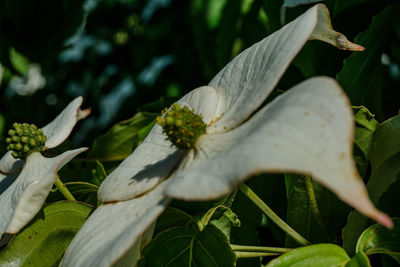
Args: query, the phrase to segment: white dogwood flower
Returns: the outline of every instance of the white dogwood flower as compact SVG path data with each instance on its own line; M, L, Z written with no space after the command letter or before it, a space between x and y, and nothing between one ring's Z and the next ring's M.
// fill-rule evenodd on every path
M328 9L323 5L316 5L291 23L244 51L219 72L209 85L195 89L166 111L141 145L112 172L101 185L97 196L105 203L93 213L72 241L65 255L63 266L109 266L116 263L132 266L137 262L143 234L165 208L171 198L190 200L206 200L218 198L230 192L248 177L261 172L293 172L311 175L317 181L329 188L341 199L364 214L389 227L391 219L376 209L369 199L364 185L358 174L352 157L353 117L348 98L335 80L325 77L313 78L301 83L280 96L255 113L275 87L292 60L309 39L318 39L345 50L362 51L362 47L348 41L344 35L334 31L330 23Z
M32 124L23 123L25 124L13 123L14 128L9 131L10 136L7 140L9 150L0 160L0 237L5 233L15 234L21 230L37 213L41 208L54 183L59 178L57 172L60 169L74 157L88 148L81 148L67 151L57 157L51 158L44 157L41 153L42 150L53 148L59 145L68 137L78 120L82 119L90 114L90 110L81 110L80 107L83 100L81 96L72 101L51 123L40 129Z

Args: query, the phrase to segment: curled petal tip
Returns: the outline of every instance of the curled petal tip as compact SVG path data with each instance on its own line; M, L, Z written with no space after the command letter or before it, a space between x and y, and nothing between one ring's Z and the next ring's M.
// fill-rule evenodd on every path
M371 206L367 205L370 207L365 208L365 204L364 207L356 207L361 213L370 218L389 229L392 229L394 224L393 223L392 219L386 214L385 213L378 210L373 206Z
M394 225L392 219L386 214L382 212L375 209L374 209L373 213L368 216L376 221L380 224L384 226L389 229L392 229Z
M336 45L339 49L353 51L364 51L365 49L364 47L358 44L350 42L344 35L340 34L336 41L337 41Z
M364 51L366 48L360 45L356 44L355 43L352 50L355 51Z
M85 118L91 114L91 108L86 108L88 109L80 110L78 112L78 120L80 120Z
M379 217L377 219L378 222L389 229L393 229L393 222L391 218L387 215L383 213L381 213Z

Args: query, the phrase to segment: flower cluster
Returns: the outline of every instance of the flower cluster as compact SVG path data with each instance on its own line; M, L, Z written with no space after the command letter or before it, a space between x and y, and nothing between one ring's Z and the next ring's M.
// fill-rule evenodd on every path
M206 132L206 125L203 121L201 115L195 114L194 110L190 110L187 106L181 107L179 103L176 103L172 105L170 110L164 109L161 116L157 117L157 123L163 127L163 132L167 135L167 139L174 145L178 148L183 149L188 149L193 148L198 137Z
M50 123L40 129L32 124L22 123L13 123L13 128L8 131L9 137L5 140L8 144L8 151L0 160L0 239L4 233L14 234L19 232L37 213L42 207L53 185L58 180L58 171L73 158L80 153L87 150L87 148L80 148L67 151L55 157L51 158L45 157L41 153L44 149L48 149L56 147L60 144L68 137L78 120L85 118L90 114L90 109L80 110L83 100L81 96L74 100Z
M45 149L44 145L47 138L41 129L38 129L36 125L32 124L24 123L13 123L13 129L8 130L9 137L5 139L8 145L7 150L12 151L11 155L16 159L24 159L30 153L34 151L38 151L39 152Z

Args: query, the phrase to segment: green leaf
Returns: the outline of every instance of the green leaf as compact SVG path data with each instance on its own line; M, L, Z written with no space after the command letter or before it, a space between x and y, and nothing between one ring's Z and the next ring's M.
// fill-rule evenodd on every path
M379 124L375 119L373 114L364 106L359 106L357 107L353 107L354 114L354 118L356 125L355 135L354 142L357 147L361 150L366 157L367 157L372 141L372 137L375 130Z
M361 251L360 250L346 265L346 267L371 267L370 262L367 256Z
M158 219L155 227L155 232L156 234L174 227L180 226L183 227L187 227L191 223L195 225L197 225L197 220L187 213L181 210L176 208L168 207L161 215Z
M240 191L239 191L232 206L232 210L242 219L241 223L241 227L236 227L231 230L231 243L246 245L260 245L259 232L263 214L257 206L253 203ZM261 258L243 258L237 261L237 267L247 267L252 266L257 267L261 266Z
M41 212L33 219L31 223L22 230L11 243L11 244L0 253L0 266L53 266L58 262L72 239L91 212L91 208L85 205L75 202L57 202L49 205L43 208Z
M376 130L374 134L369 155L369 158L371 162L372 173L367 185L368 190L371 198L376 203L388 187L388 186L394 182L400 169L400 114L383 122Z
M68 188L72 195L83 194L93 194L95 199L97 196L97 194L98 186L95 185L90 183L84 182L68 182L70 183L65 183L65 186Z
M312 219L311 214L311 210L307 194L304 177L297 175L285 174L285 179L287 191L287 211L286 222L295 230L302 236L308 240L310 236L310 228ZM285 247L296 247L299 245L293 239L286 235Z
M287 184L288 203L287 214L287 223L300 234L312 243L332 242L336 240L348 215L350 209L332 193L327 189L316 182L312 181L312 185L321 220L319 223L312 213L312 209L308 195L305 176L285 174L285 180ZM286 247L298 247L297 243L287 236L286 239Z
M89 153L89 157L99 160L109 161L118 160L122 160L132 153L133 149L142 141L154 125L155 121L154 120L157 115L158 114L145 112L139 112L132 118L116 124L106 133L95 139L91 150Z
M381 225L377 224L373 225L364 231L360 237L358 241L356 249L357 253L363 252L367 255L380 254L385 254L390 256L400 264L400 218L396 218L393 220L394 224L394 229L390 230Z
M10 61L15 70L17 70L21 75L25 75L28 72L29 66L30 63L28 59L20 53L15 50L14 48L10 48L9 51L9 53Z
M216 227L225 234L228 241L230 240L231 227L240 227L240 222L238 217L229 207L232 203L236 195L236 191L216 203L214 207L211 208L202 215L201 218L196 218L181 210L174 208L169 207L159 218L157 221L156 228L155 232L158 233L177 226L187 227L191 226L195 226L201 231L205 228L210 224L214 225Z
M341 247L331 244L318 244L309 246L298 248L284 254L268 263L265 267L279 267L300 266L304 267L325 266L342 266L351 259Z
M363 106L359 106L357 107L353 107L354 116L355 124L355 132L354 143L355 143L353 155L359 172L362 177L366 177L365 176L368 170L369 163L367 158L370 148L372 141L373 134L376 128L380 124L373 118L375 117L368 109Z
M400 116L398 115L384 122L375 129L369 153L368 155L371 163L371 175L369 181L368 179L367 187L371 200L376 204L378 203L382 196L388 189L391 184L395 182L398 177L400 166ZM347 223L343 230L343 235L344 247L349 254L353 254L358 239L363 230L368 226L368 218L367 218L356 211L353 211L350 215Z
M235 256L231 249L229 244L224 234L214 226L208 225L202 232L195 229L189 229L182 227L177 227L169 229L159 234L143 251L143 257L139 263L139 267L167 266L225 266L230 267L235 265Z
M213 1L209 1L208 4L206 14L206 20L209 28L212 29L216 27L217 27L220 22L224 7L226 6L227 0L215 0Z
M200 220L200 226L203 228L210 224L214 225L216 227L225 234L226 238L230 241L231 227L240 227L240 221L235 213L228 207L221 205L217 206L212 208L206 212Z
M96 167L92 171L93 178L92 179L92 183L99 187L102 182L104 181L107 176L107 174L104 168L104 167L101 162L97 161L96 162Z
M373 18L372 22L367 30L357 35L354 42L365 46L366 50L362 52L354 53L344 61L344 68L337 74L337 79L342 86L349 97L353 105L367 105L376 114L380 113L381 105L381 83L383 79L381 70L382 66L381 61L381 55L391 35L391 27L387 27L390 25L395 13L399 9L392 7L387 7L385 10Z

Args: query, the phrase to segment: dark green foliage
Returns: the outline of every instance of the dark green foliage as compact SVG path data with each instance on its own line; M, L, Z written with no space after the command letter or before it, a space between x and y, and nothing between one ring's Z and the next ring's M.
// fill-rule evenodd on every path
M49 122L76 96L84 95L84 108L92 107L92 115L77 125L71 137L56 150L46 151L45 157L79 146L88 146L90 150L72 161L59 172L61 179L78 201L98 207L97 191L103 180L142 142L154 125L160 112L192 89L208 84L212 77L235 56L256 42L277 30L300 15L311 6L310 1L254 0L127 1L123 0L88 1L78 0L0 0L0 134L0 156L6 152L7 145L16 145L18 140L5 132L16 121L31 121L33 111L36 124L42 126ZM269 266L328 266L334 264L345 266L396 266L399 261L399 219L395 219L395 228L391 232L376 224L345 204L326 188L315 182L311 183L321 219L313 213L305 177L293 174L275 175L270 174L254 177L246 183L288 224L314 245L301 247L274 224L240 191L218 200L205 202L172 201L170 206L158 219L153 240L142 252L141 266L160 266L168 262L173 266L259 266L263 264ZM336 78L354 105L354 159L374 204L392 217L400 217L400 187L400 103L400 3L396 0L324 0L331 13L333 27L367 49L362 52L345 52L318 41L307 42L290 66L267 102L305 79L322 75ZM0 255L0 263L5 264L14 257L20 257L25 265L38 264L38 257L47 257L41 264L48 266L58 263L66 247L92 209L77 203L58 203L46 206ZM265 257L237 258L229 243L237 245L296 248L289 253ZM34 64L40 65L46 85L32 95L22 96L15 92L15 77L27 82L29 71ZM45 202L52 203L65 198L54 188ZM281 8L287 2L299 2L298 6ZM42 239L30 238L33 230ZM54 244L48 251L43 244Z

